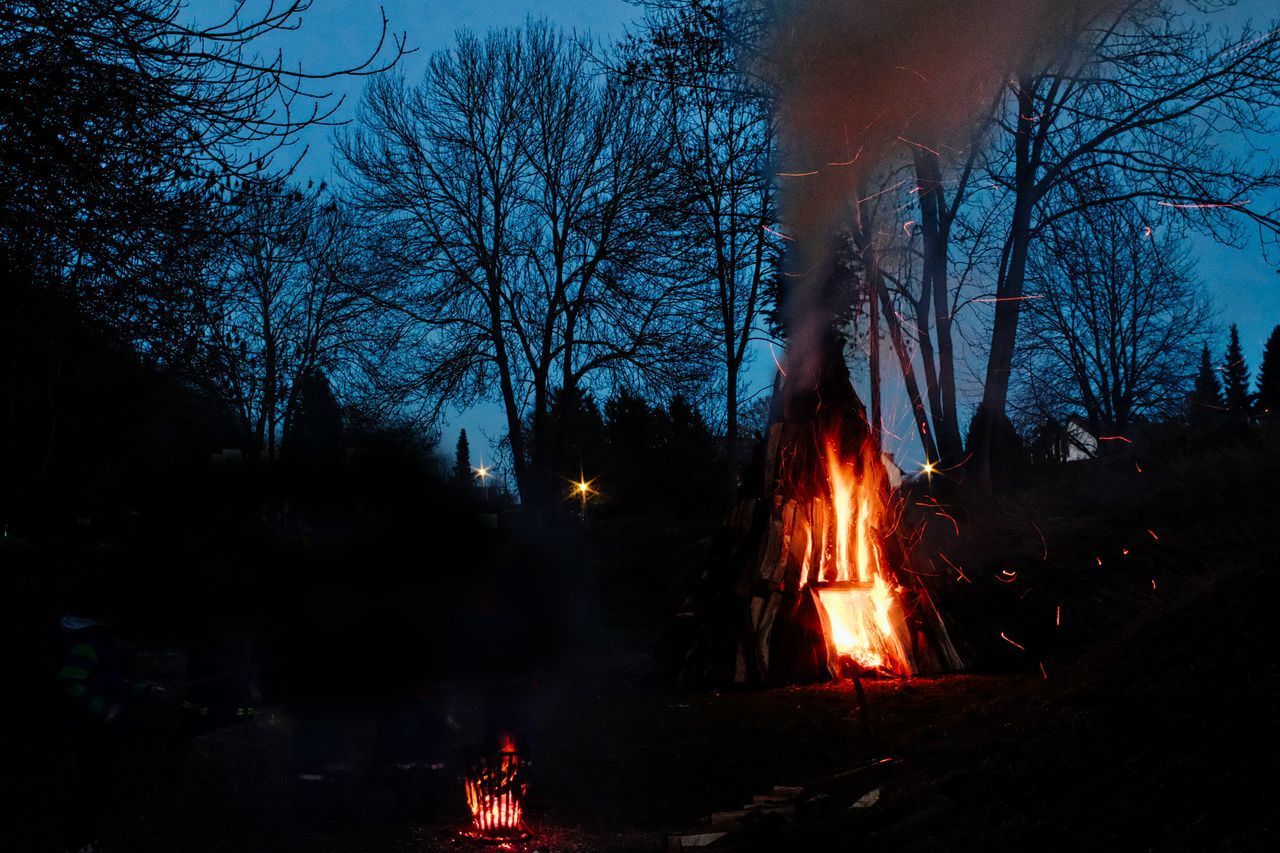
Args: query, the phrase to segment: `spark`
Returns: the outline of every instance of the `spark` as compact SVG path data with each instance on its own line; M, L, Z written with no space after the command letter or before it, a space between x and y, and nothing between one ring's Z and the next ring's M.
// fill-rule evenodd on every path
M1095 556L1095 560L1096 560L1098 566L1101 567L1103 566L1103 562L1101 557L1099 556Z
M900 141L916 148L928 151L936 156L941 156L940 152L937 150L921 143L916 142L901 136L896 137Z
M1043 679L1047 681L1049 678L1045 667L1042 661L1038 663L1039 669Z
M1042 541L1043 552L1042 553L1042 560L1047 561L1048 552L1047 541L1042 531L1036 523L1033 520L1031 523L1039 535Z
M871 200L894 190L906 183L906 179L902 179L896 183L880 191L866 197L858 199L856 203L861 204Z
M1136 462L1134 463L1137 473L1141 474L1144 473L1142 468L1139 463Z
M1153 577L1151 580L1151 586L1153 590L1157 590L1157 585L1156 581Z
M949 559L943 552L939 552L939 556L950 566L957 572L957 580L972 583L972 581L964 574L963 570Z
M813 171L797 172L776 172L777 176L782 177L804 177L813 176L818 174L818 170L811 170Z
M1236 46L1227 53L1233 54L1242 52L1263 43L1268 41L1280 33L1280 30L1274 30L1257 38Z
M1017 571L1001 570L995 579L1000 582L1008 584L1013 583L1017 580Z
M1010 644L1023 651L1026 650L1024 646L1009 637L1002 631L1000 633L1000 637Z
M1156 541L1160 541L1158 536L1154 530L1149 528L1146 532Z
M857 162L863 150L863 146L860 146L852 159L845 161L830 162L825 165L835 167L845 167L850 166Z
M931 503L921 503L920 505L935 510L935 514L948 520L952 523L956 536L959 536L959 530L958 523L954 517L943 510L936 498L931 498Z
M766 225L761 225L762 229L767 232L784 240L794 242L795 238L774 229Z
M479 466L473 469L473 471L478 479L483 482L490 476L490 468L486 466L482 462Z
M918 77L923 81L928 82L928 78L924 74L917 70L906 66L894 66L895 70L902 70L912 74Z
M1060 627L1062 620L1062 608L1060 604L1056 606L1055 621L1055 627Z
M1127 556L1130 552L1130 550L1126 547L1122 549L1122 556Z
M915 224L914 220L909 220L903 223L903 229L907 236L910 237L912 232L911 231L911 227Z
M785 379L788 375L777 357L776 352L774 349L772 342L768 342L768 344L772 358L778 370Z
M1227 208L1237 208L1245 206L1251 203L1251 199L1240 202L1216 202L1194 203L1181 203L1161 201L1156 203L1162 206L1179 209L1204 209Z
M1114 435L1110 436L1098 436L1098 441L1120 441L1129 444L1133 443L1131 439L1120 435Z
M933 460L928 460L921 465L920 472L931 480L932 476L939 471L939 470L936 464Z
M1144 237L1152 237L1153 229L1149 225L1144 227Z
M971 301L981 303L995 303L1010 302L1031 301L1045 298L1041 293L1014 297L986 297L976 298Z

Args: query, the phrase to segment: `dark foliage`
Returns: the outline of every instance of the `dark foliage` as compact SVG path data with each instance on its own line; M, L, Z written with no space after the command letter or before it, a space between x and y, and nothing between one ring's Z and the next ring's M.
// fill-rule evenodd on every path
M294 461L317 465L330 465L338 462L344 444L342 414L341 409L334 396L328 380L322 371L314 369L300 376L296 408L284 430L281 454Z
M1268 338L1264 349L1261 367L1258 376L1257 407L1264 417L1280 411L1280 326L1277 326Z
M188 474L207 468L211 452L238 445L236 425L219 406L158 370L110 330L81 315L69 301L48 291L15 286L0 293L0 374L6 390L5 412L0 419L0 450L7 461L0 482L0 517L23 535L69 529L78 517L91 521L100 512L114 517L138 502L147 502Z
M603 515L711 516L723 510L731 493L730 470L721 453L721 441L687 398L677 395L664 407L653 403L625 388L606 401L602 412L591 395L581 395L572 409L565 405L564 395L556 394L551 413L563 436L556 472L562 481L565 500L572 499L571 484L584 477L596 491L591 500Z
M1224 355L1222 366L1224 392L1223 398L1226 415L1231 422L1240 423L1246 422L1251 415L1253 395L1249 392L1250 374L1240 342L1237 324L1232 324L1230 328L1228 346Z
M1001 412L995 418L995 422L989 429L991 441L990 475L995 484L1006 485L1021 482L1028 474L1030 457L1022 440L1009 418ZM980 405L971 419L966 439L966 446L971 453L980 430L986 429L985 422L989 419L988 410Z
M460 485L465 485L471 482L473 475L468 437L465 429L460 431L455 450L455 457L453 471L453 480Z
M1206 344L1202 349L1200 363L1192 393L1189 397L1187 414L1189 422L1196 426L1206 426L1218 422L1224 409L1221 385L1212 364L1209 349Z

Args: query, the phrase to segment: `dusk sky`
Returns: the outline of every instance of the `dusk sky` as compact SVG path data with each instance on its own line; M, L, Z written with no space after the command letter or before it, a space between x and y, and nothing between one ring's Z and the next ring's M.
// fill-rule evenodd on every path
M312 70L351 65L366 56L377 38L380 4L385 10L392 31L407 33L408 46L418 51L402 60L401 70L411 82L419 77L429 55L448 46L459 29L482 31L493 27L520 26L530 17L544 17L560 25L605 40L617 38L641 11L626 0L548 0L539 4L522 0L387 0L381 4L359 0L315 0L300 30L280 39L287 61ZM1206 240L1196 240L1200 275L1212 297L1223 334L1215 337L1212 347L1216 361L1225 345L1225 327L1238 322L1248 364L1256 372L1266 337L1280 321L1280 281L1276 263L1269 263L1256 243L1243 250L1222 247ZM486 405L464 412L451 412L442 427L442 452L450 452L459 428L467 428L476 452L491 458L488 448L503 437L506 425L497 405ZM910 461L922 455L910 433L908 412L902 395L891 393L900 383L892 371L886 375L886 415L889 431L907 436L907 443L894 449L901 460ZM299 169L299 177L321 180L332 176L332 129L312 129L302 140L309 150ZM1223 22L1235 24L1251 18L1262 24L1277 11L1273 0L1243 0L1236 9L1220 17ZM744 399L767 388L772 381L773 365L767 349L762 346L746 379ZM334 91L347 97L336 118L351 118L364 82L358 78L333 81ZM192 12L203 20L234 5L232 0L192 0ZM957 379L966 380L963 369Z

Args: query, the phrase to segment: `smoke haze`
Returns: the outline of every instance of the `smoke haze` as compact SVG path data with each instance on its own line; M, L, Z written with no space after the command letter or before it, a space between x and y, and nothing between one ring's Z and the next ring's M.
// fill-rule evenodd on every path
M774 0L775 26L761 59L761 73L776 86L781 162L779 179L781 218L794 240L787 269L801 286L792 287L786 310L790 330L789 367L807 376L818 339L830 321L820 295L831 268L834 238L851 225L851 209L860 189L890 166L909 161L911 145L943 153L968 148L971 127L989 113L1000 90L1019 69L1067 48L1079 23L1115 4L1094 0Z

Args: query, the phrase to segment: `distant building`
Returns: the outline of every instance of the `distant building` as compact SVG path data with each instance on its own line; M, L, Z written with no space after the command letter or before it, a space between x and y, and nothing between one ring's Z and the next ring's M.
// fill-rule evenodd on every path
M238 448L223 448L218 452L211 454L211 464L216 468L238 468L242 466L244 461L244 454L242 450Z
M896 461L893 454L887 451L881 451L881 459L886 471L889 484L892 488L897 489L901 487L905 479L904 473Z
M1032 448L1033 455L1037 461L1046 463L1078 461L1095 458L1098 452L1099 442L1097 437L1092 433L1086 420L1078 415L1070 415L1064 424L1052 418L1041 428Z

